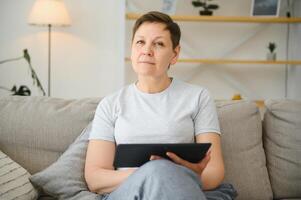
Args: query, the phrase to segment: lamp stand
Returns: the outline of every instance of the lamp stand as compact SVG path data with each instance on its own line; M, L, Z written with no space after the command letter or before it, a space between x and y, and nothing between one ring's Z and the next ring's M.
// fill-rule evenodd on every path
M52 26L69 26L71 23L71 21L63 0L36 0L33 6L29 16L28 23L31 25L45 26L46 24L48 27L48 89L47 87L48 96L51 96L51 30Z
M50 98L51 92L51 24L48 24L48 95Z

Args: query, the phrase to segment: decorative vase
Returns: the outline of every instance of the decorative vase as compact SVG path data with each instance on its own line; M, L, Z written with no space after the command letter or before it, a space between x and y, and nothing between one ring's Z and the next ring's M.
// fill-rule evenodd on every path
M242 100L242 98L240 94L234 94L232 98L232 100Z
M271 61L275 61L276 59L276 53L274 52L268 52L267 55L267 60Z

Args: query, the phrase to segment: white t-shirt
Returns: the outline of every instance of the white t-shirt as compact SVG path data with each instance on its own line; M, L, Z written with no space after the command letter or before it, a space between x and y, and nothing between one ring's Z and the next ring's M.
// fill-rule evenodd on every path
M112 94L103 98L97 107L90 134L89 139L100 139L108 141L116 142L116 144L135 143L194 143L196 135L209 132L214 132L220 134L219 124L215 105L207 90L198 86L189 84L174 78L171 83L164 91L157 93L145 93L139 90L135 83L131 84Z

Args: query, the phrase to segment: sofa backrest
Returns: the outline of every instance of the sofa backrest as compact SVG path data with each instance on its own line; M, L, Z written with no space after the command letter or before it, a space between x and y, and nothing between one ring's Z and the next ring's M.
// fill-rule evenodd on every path
M0 149L25 168L32 174L42 170L55 161L68 147L94 117L94 112L100 100L100 98L75 100L68 100L55 98L41 97L27 97L13 96L0 99Z
M55 161L67 148L88 124L93 119L96 108L100 99L94 98L75 100L67 100L54 98L40 97L15 97L0 98L0 149L24 167L31 173L37 172L45 168ZM221 137L226 169L226 174L225 181L232 183L239 193L238 199L272 199L272 194L265 161L265 156L262 144L262 127L260 114L254 103L242 101L216 102L222 135Z

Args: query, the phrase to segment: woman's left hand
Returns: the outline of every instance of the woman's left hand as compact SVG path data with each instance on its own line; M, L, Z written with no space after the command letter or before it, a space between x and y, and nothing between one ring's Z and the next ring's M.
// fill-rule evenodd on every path
M166 155L173 161L178 164L186 167L197 173L200 176L206 167L210 160L210 151L208 151L206 155L200 162L196 163L192 163L185 160L181 158L175 154L171 152L167 152Z

